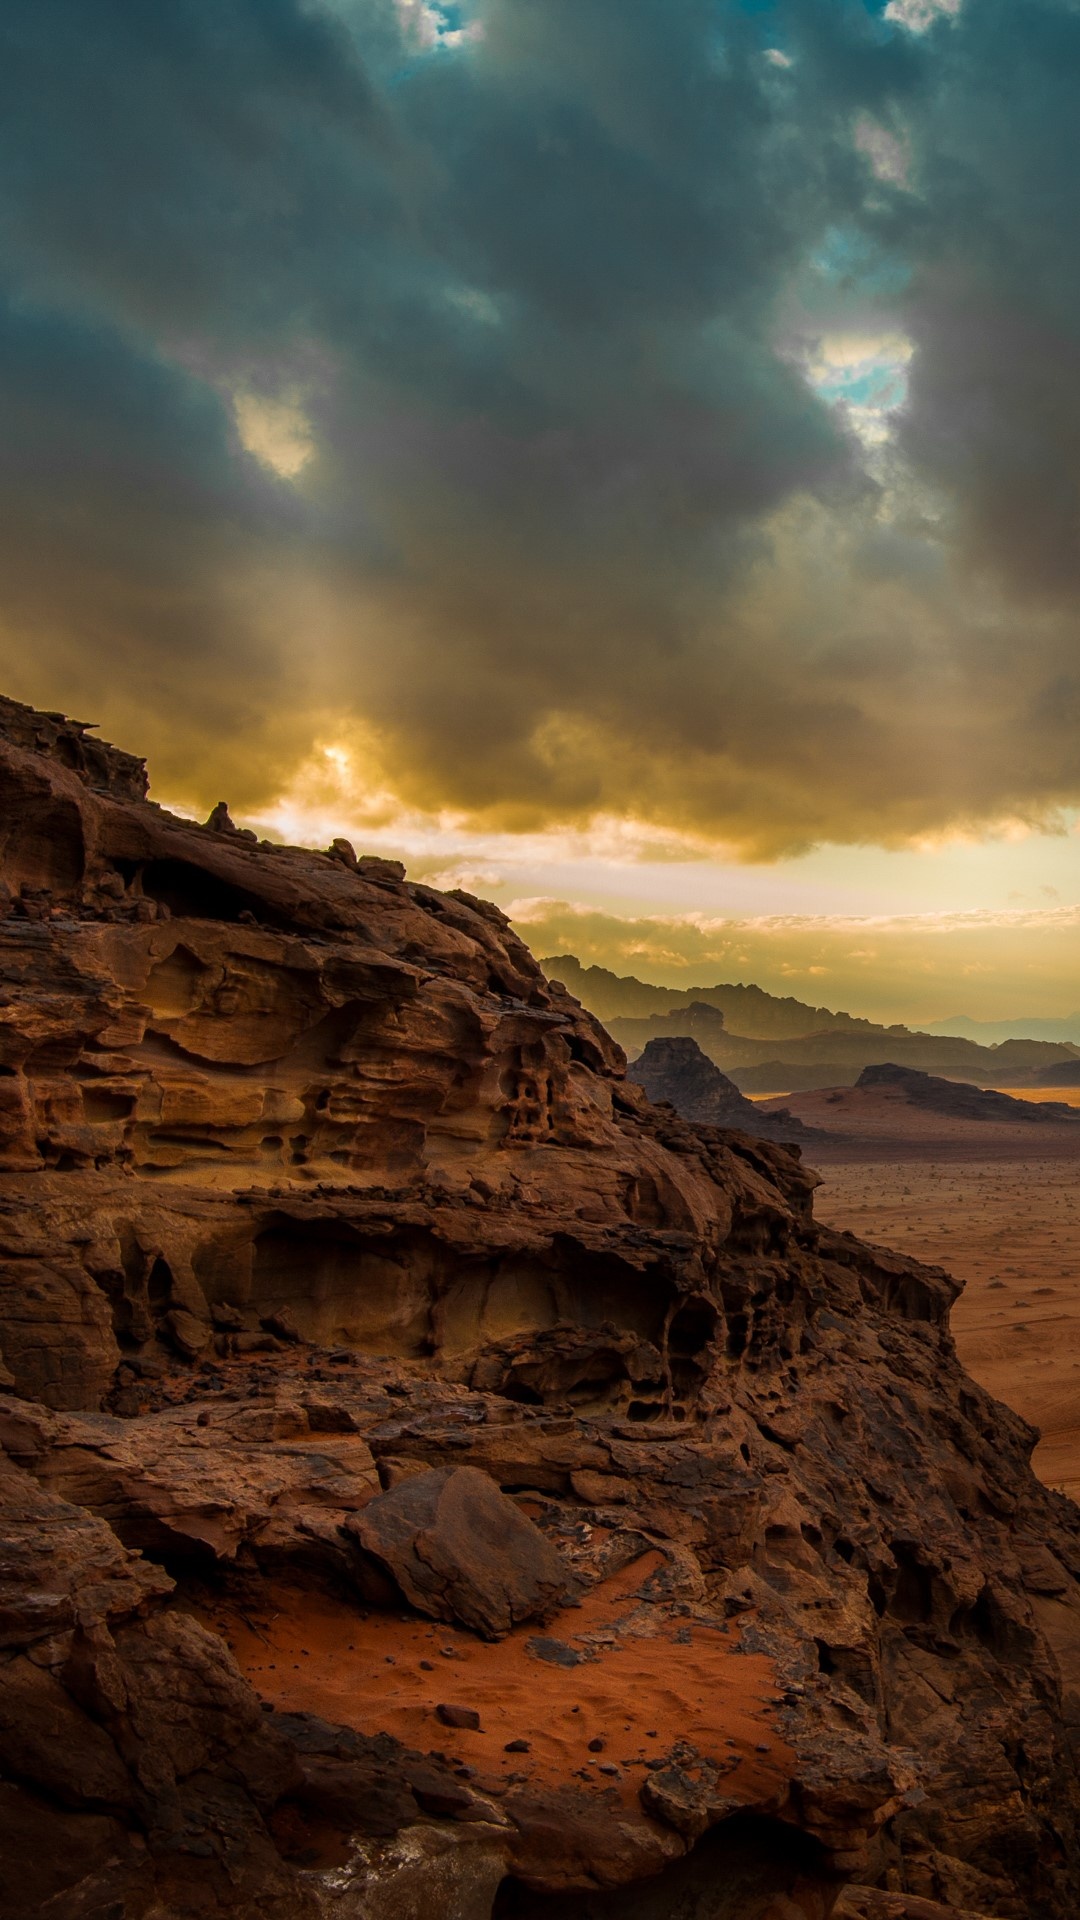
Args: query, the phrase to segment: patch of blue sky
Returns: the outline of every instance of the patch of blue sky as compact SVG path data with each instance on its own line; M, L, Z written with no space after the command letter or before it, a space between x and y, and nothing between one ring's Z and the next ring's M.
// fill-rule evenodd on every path
M908 387L906 362L886 360L869 366L863 364L854 366L832 365L814 374L813 383L816 392L828 402L873 409L880 412L894 411L906 402Z
M399 85L433 58L442 58L467 48L477 37L479 29L468 8L454 0L393 0L401 39L408 55L387 78L391 87Z
M911 280L911 266L898 255L883 248L869 236L853 227L832 227L827 233L821 245L811 258L811 266L827 280L870 298L894 298L904 292Z

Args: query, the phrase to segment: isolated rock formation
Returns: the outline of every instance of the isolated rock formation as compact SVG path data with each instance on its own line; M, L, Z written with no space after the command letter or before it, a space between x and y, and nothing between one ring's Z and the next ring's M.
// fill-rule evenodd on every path
M202 828L148 803L141 763L94 742L85 727L0 702L0 1441L0 1528L0 1915L70 1920L221 1914L251 1920L565 1919L824 1920L832 1910L898 1920L953 1911L1068 1920L1080 1885L1080 1513L1031 1476L1032 1431L966 1378L948 1335L949 1276L817 1226L798 1150L692 1123L650 1103L602 1027L545 977L495 907L407 882L392 862L271 846L234 827L223 804Z
M907 1103L933 1113L975 1120L1022 1122L1030 1124L1073 1124L1080 1128L1080 1111L1065 1102L1035 1102L1014 1097L999 1091L941 1078L892 1063L885 1063L863 1069L856 1085L861 1088L883 1090Z
M782 1109L759 1110L705 1055L695 1039L688 1037L651 1039L627 1071L627 1078L642 1086L653 1103L667 1102L685 1119L702 1124L740 1130L754 1137L783 1142L812 1142L820 1133Z

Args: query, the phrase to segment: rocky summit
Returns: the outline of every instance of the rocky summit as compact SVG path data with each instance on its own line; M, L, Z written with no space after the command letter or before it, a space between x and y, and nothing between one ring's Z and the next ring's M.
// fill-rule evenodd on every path
M628 1078L642 1086L654 1104L666 1102L686 1119L783 1142L812 1143L824 1138L822 1130L808 1127L784 1108L761 1109L739 1091L738 1087L710 1060L692 1036L652 1038L627 1070Z
M819 1225L800 1149L685 1120L627 1080L623 1055L592 1016L546 978L495 907L412 883L390 861L260 843L219 806L201 827L148 802L142 763L97 742L89 726L0 703L0 1307L3 1548L0 1557L0 1911L7 1920L514 1920L963 1920L1073 1920L1080 1888L1080 1512L1031 1475L1034 1432L965 1376L949 1338L950 1277Z

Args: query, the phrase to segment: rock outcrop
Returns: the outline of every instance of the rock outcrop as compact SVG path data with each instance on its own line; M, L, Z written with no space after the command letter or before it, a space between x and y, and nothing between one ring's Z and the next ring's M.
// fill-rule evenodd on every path
M653 1104L669 1103L683 1118L697 1123L742 1131L756 1138L806 1144L820 1137L820 1131L809 1127L782 1108L763 1111L744 1095L705 1055L695 1039L688 1037L651 1039L627 1071L627 1078L642 1086Z
M1065 1102L1035 1102L1014 1097L1001 1091L946 1079L892 1063L864 1068L855 1087L888 1092L890 1096L932 1113L964 1119L1032 1124L1073 1124L1080 1130L1080 1111Z
M511 1920L511 1916L822 1920L832 1911L894 1918L955 1912L1068 1920L1080 1885L1080 1513L1031 1476L1032 1431L966 1378L948 1336L949 1276L818 1226L799 1150L688 1121L649 1102L600 1025L543 975L495 907L409 883L391 862L260 844L218 808L202 828L150 804L140 763L92 740L86 727L0 702L0 1417L3 1556L0 1562L0 1915L71 1920L222 1914L238 1920Z

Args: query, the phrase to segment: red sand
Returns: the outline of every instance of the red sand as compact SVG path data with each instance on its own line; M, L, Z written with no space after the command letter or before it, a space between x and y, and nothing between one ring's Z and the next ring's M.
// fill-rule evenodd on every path
M695 1618L674 1616L626 1624L642 1581L660 1564L659 1553L643 1556L544 1625L524 1627L493 1645L451 1627L396 1615L358 1613L347 1601L283 1582L272 1589L266 1614L245 1620L226 1606L206 1609L206 1622L224 1633L241 1667L261 1696L283 1710L305 1710L370 1735L384 1730L411 1747L470 1764L479 1791L500 1794L526 1775L530 1791L569 1786L608 1795L614 1787L626 1808L635 1807L646 1760L663 1755L679 1740L687 1740L725 1772L723 1790L757 1805L782 1797L794 1758L770 1722L777 1695L773 1663L764 1655L737 1652L738 1628L703 1625ZM600 1655L569 1668L546 1663L529 1650L528 1642L540 1634ZM450 1729L435 1717L438 1703L476 1708L481 1716L481 1731ZM529 1753L505 1753L508 1741L528 1739ZM589 1752L589 1741L603 1740L603 1751Z

